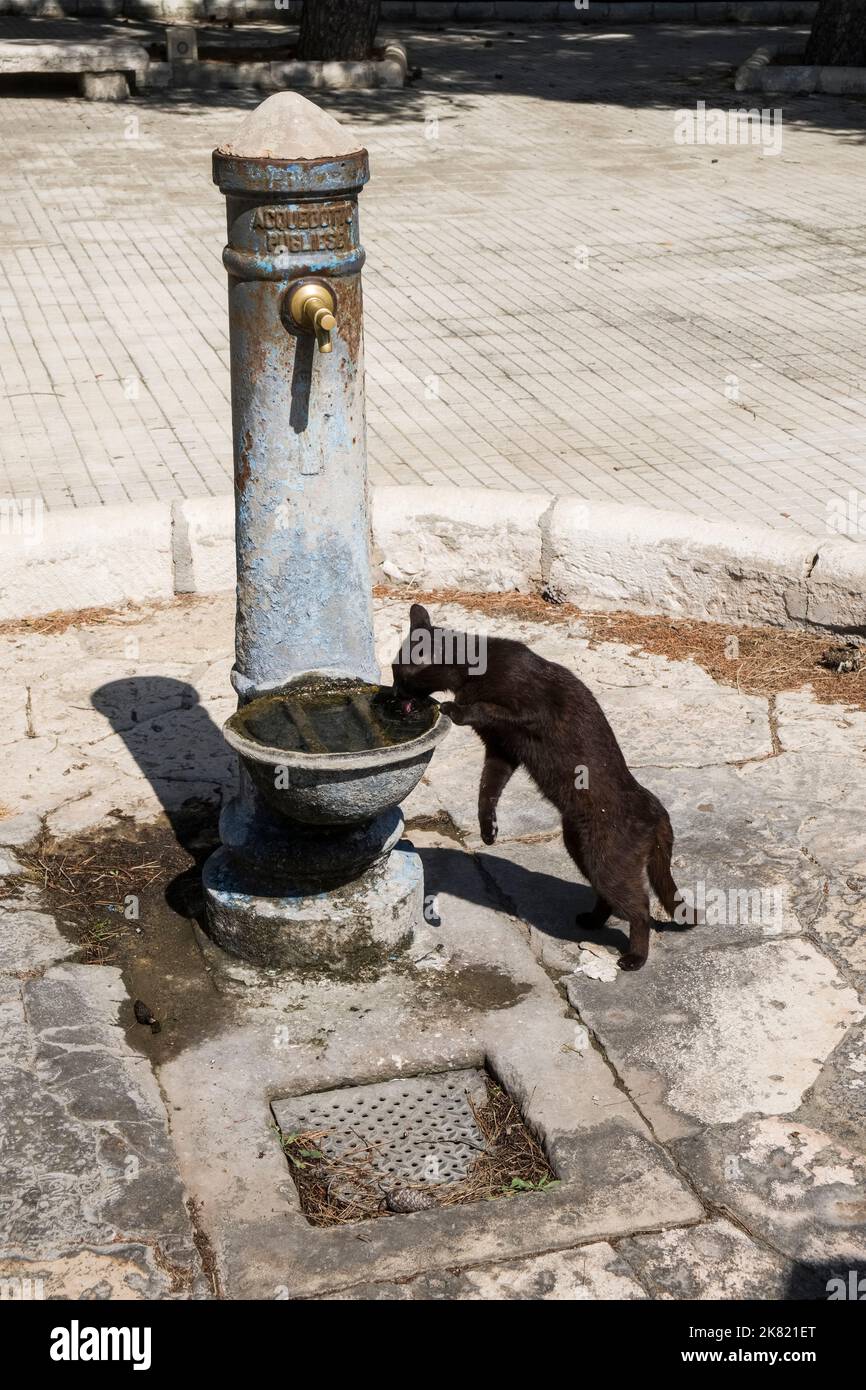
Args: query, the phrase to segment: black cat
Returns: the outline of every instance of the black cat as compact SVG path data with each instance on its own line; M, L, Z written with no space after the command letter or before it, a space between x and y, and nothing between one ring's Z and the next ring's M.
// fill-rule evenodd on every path
M395 695L405 701L437 691L453 691L455 698L440 707L456 724L472 726L484 742L486 753L479 790L479 821L483 842L492 844L497 834L496 809L501 793L516 769L523 765L540 790L561 812L564 843L571 857L597 894L596 906L576 919L580 930L601 928L612 913L629 922L629 949L618 961L623 970L638 970L647 959L651 924L648 881L668 914L691 927L696 920L670 874L673 834L668 814L658 799L632 776L601 707L587 687L563 666L547 661L518 641L493 637L486 639L433 627L427 609L416 603L410 611L410 633L392 667Z

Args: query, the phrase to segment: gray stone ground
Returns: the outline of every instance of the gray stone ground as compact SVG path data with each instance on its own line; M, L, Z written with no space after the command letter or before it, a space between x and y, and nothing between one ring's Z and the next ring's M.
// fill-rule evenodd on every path
M505 794L496 846L481 845L474 814L480 751L471 730L453 730L405 810L442 923L421 925L407 963L379 980L357 985L278 979L230 962L173 917L186 956L151 962L158 1013L161 971L184 998L205 1000L194 1029L167 1023L157 1051L132 1021L126 982L115 966L82 966L31 882L0 901L0 1017L4 1130L0 1144L0 1279L42 1279L46 1297L288 1297L404 1299L663 1299L824 1297L827 1281L862 1265L866 1248L866 937L866 713L815 703L808 691L767 700L718 685L699 668L607 644L592 648L575 620L540 625L440 608L442 621L517 636L576 670L596 691L639 778L666 800L677 832L676 877L706 900L708 924L690 933L655 932L646 969L626 976L613 967L623 939L617 923L581 943L572 920L589 896L563 851L554 814L519 774ZM0 661L10 672L2 744L6 813L0 823L5 875L43 820L59 836L98 830L116 810L144 825L192 795L215 799L233 774L217 728L230 709L231 602L227 596L123 615L51 636L17 633L0 637ZM563 1186L553 1193L377 1221L333 1234L307 1225L270 1126L271 1098L405 1073L477 1064L486 1057L546 1139ZM376 621L382 659L393 654L405 607L381 602ZM208 1239L216 1270L203 1273L194 1247Z
M370 149L373 178L362 198L371 465L376 481L509 487L678 509L699 517L747 520L823 534L830 504L843 509L856 538L866 528L862 305L865 270L862 100L791 95L781 102L781 153L750 144L676 144L676 113L698 103L735 112L754 104L733 94L732 73L762 41L800 41L803 30L645 26L603 29L499 24L441 32L400 30L425 76L403 92L320 97L323 104L357 125ZM151 96L120 105L26 96L0 100L0 158L7 195L0 210L0 370L7 397L0 407L0 497L41 498L52 508L227 493L231 464L225 298L223 201L211 183L210 156L258 97L230 92L220 97Z

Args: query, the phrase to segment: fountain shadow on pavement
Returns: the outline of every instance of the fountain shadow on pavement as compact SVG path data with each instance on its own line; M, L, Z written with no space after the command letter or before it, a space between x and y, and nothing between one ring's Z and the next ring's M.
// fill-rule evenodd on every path
M194 862L167 885L165 895L168 905L183 917L199 919L203 914L200 873L205 860L219 844L218 822L222 804L235 791L237 779L235 755L225 742L221 730L201 703L198 691L191 684L168 676L145 676L107 682L92 693L91 702L123 740L126 747L158 797L175 839Z

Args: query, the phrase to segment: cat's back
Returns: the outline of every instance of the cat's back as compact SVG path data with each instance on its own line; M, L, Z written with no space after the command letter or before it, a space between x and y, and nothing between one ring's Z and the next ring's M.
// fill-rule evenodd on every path
M563 665L546 659L523 643L513 639L491 638L488 644L485 698L494 700L498 692L503 698L503 703L525 702L528 707L537 710L541 701L550 717L591 717L595 714L605 720L601 708L591 691L576 675Z

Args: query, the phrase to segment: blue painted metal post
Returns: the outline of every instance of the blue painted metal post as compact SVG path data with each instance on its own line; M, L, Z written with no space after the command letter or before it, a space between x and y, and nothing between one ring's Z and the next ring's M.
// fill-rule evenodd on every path
M364 396L358 193L368 179L367 153L344 126L295 92L271 96L244 120L231 144L213 152L214 179L227 199L228 242L223 257L228 274L236 512L237 576L236 654L232 680L242 704L311 671L378 681L373 636ZM261 963L281 965L332 963L351 956L350 943L375 938L387 947L405 939L422 901L420 867L412 850L388 855L403 830L399 809L380 817L357 831L380 855L374 876L336 893L307 894L285 887L289 863L324 861L330 851L326 836L276 822L242 769L240 795L222 812L222 848L205 866L205 890L212 936L224 947ZM360 932L345 934L348 922L360 923Z
M365 256L359 240L357 196L369 176L367 155L336 121L297 94L283 93L270 98L245 121L229 149L214 154L214 178L227 198L228 243L223 258L228 272L238 580L235 686L243 699L281 685L299 673L313 669L378 679L373 650L362 343L361 269ZM290 307L293 288L319 282L333 295L336 324L322 352L313 334L293 320ZM313 158L293 154L325 145L324 155Z

